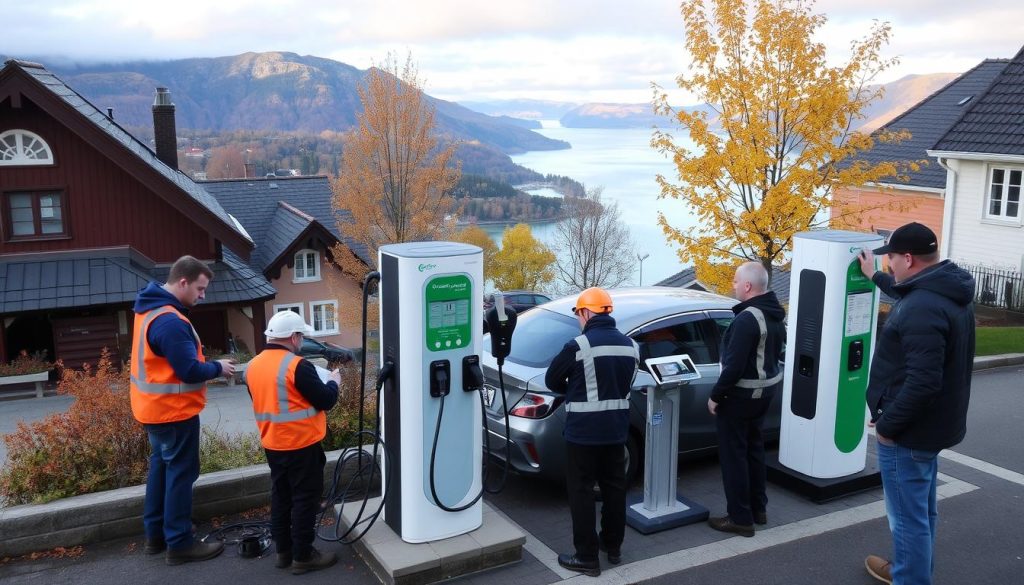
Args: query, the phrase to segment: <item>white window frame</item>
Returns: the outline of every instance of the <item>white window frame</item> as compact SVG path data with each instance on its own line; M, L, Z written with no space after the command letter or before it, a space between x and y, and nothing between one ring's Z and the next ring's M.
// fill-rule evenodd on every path
M321 280L321 273L320 254L318 251L310 249L304 249L297 252L293 258L293 283L315 282ZM306 259L309 255L313 255L316 274L312 277L305 274ZM298 270L301 261L303 268L303 276L298 276Z
M1024 215L1024 167L1013 165L999 164L1001 165L989 165L987 175L985 180L984 211L983 217L995 221L1020 224ZM1010 178L1012 172L1020 173L1021 183L1018 187L1017 208L1016 216L1007 215L1007 205L1009 196ZM1003 171L1003 181L1000 185L1000 213L994 215L991 211L994 173L998 170Z
M51 165L55 164L52 150L46 141L35 133L22 129L13 129L0 133L0 166L28 166ZM14 145L9 144L9 139L12 135L14 139ZM36 149L28 150L29 145L34 145Z
M273 305L273 310L275 314L279 312L284 310L288 310L297 309L297 314L305 320L304 311L304 304L300 303L285 303L281 304L277 304Z
M313 301L309 302L310 312L310 321L309 323L314 330L313 336L321 336L334 335L339 333L339 325L338 302L336 299ZM334 314L334 327L331 329L316 329L316 308L319 306L332 306Z

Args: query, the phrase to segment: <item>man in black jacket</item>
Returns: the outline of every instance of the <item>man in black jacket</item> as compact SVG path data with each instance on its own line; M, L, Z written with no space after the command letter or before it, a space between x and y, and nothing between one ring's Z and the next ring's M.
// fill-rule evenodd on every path
M722 371L708 401L708 409L716 418L719 457L727 503L727 516L709 518L708 523L713 529L749 537L754 536L754 524L766 524L766 472L762 427L767 410L782 381L782 362L785 337L785 312L773 291L768 291L768 273L759 262L747 262L737 268L733 281L734 297L741 302L732 308L736 316L724 334L721 359Z
M873 254L886 254L892 276L874 270L874 255L866 250L860 254L861 270L885 293L897 300L877 340L866 397L872 425L876 428L877 450L893 544L892 563L872 554L864 562L869 573L880 581L905 585L931 584L936 518L937 452L956 445L964 438L975 347L974 281L971 275L947 260L939 262L935 233L920 223L909 223L894 231L887 245L875 250Z
M595 287L581 292L573 309L583 333L566 344L550 365L545 377L546 386L555 393L565 394L566 421L563 434L567 442L567 461L566 478L573 528L575 554L559 554L558 561L562 567L591 576L600 576L599 548L605 550L611 564L621 563L621 545L624 537L626 513L626 445L629 429L629 394L639 361L639 349L633 341L616 329L615 320L610 316L613 301L606 291ZM597 482L603 497L600 536L596 531L593 485Z

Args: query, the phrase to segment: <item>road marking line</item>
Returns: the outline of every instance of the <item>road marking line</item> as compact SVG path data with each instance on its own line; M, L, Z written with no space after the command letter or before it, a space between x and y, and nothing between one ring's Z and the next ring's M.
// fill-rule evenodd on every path
M677 551L604 570L600 576L595 578L575 574L567 583L622 585L640 582L725 559L795 541L886 516L884 501L873 502L765 530L758 530L755 538L734 537L689 549ZM941 473L940 477L945 483L937 487L937 499L943 499L975 491L977 486ZM557 567L557 556L545 546L541 545L544 551L555 558L554 562ZM539 552L529 551L549 568L549 562L538 556Z
M1024 474L1000 467L985 461L968 456L954 451L945 450L940 452L940 456L954 462L1000 478L1013 483L1024 486Z

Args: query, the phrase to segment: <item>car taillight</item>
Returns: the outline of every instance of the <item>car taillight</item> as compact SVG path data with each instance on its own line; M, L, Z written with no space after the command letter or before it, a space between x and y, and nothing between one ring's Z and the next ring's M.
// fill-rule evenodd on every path
M561 396L556 396L527 392L519 402L509 413L512 416L533 419L539 419L551 414L563 400Z

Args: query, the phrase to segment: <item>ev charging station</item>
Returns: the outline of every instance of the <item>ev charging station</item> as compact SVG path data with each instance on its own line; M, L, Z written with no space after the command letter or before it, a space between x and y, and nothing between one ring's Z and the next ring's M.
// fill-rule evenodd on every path
M677 494L677 479L680 402L680 393L689 382L701 378L700 373L689 356L684 354L648 359L644 362L655 385L647 390L647 412L645 446L646 459L644 473L644 489L642 501L636 502L630 500L627 510L627 524L642 534L648 534L706 520L710 514L707 509Z
M449 242L417 242L381 246L379 253L380 281L380 364L393 363L395 367L385 384L381 400L383 436L390 462L386 465L384 483L390 485L382 516L389 527L407 543L430 542L470 532L482 525L482 446L480 389L483 382L480 368L482 308L483 264L482 250L476 246Z
M874 234L828 230L795 234L793 250L780 440L778 462L768 461L769 479L820 502L880 485L880 476L875 468L866 469L867 436L866 432L867 410L865 399L871 357L876 335L879 295L877 287L860 271L858 255L862 249L873 249L883 244L882 238Z

